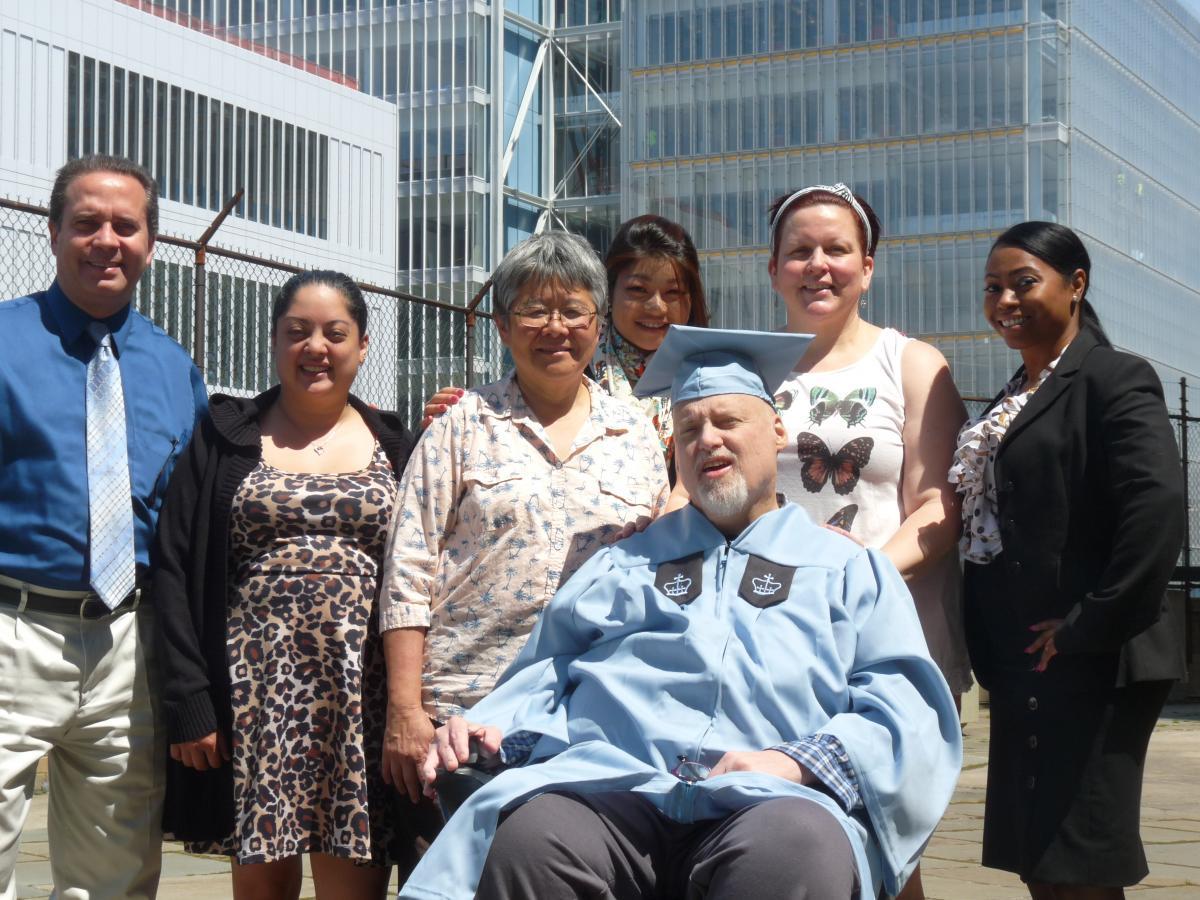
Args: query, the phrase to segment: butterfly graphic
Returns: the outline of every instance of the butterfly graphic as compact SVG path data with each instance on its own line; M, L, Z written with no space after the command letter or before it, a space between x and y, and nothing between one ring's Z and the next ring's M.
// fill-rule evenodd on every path
M813 425L818 425L836 414L842 416L848 426L860 425L866 417L867 411L876 398L877 390L871 387L854 389L842 399L826 388L817 386L811 389L809 398L810 406L809 420Z
M859 508L857 504L850 504L843 507L837 511L828 519L826 524L849 532Z
M797 453L801 463L801 478L804 486L809 492L818 493L828 481L832 480L834 491L841 496L850 493L858 483L863 468L868 464L874 444L873 437L860 437L846 443L835 453L831 453L824 441L812 432L803 432L797 436Z

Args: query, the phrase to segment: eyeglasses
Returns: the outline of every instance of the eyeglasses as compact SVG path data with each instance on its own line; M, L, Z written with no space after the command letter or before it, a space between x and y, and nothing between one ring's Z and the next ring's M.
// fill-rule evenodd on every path
M685 783L692 784L706 779L710 773L710 768L696 761L688 760L685 755L679 755L678 763L669 773Z
M557 317L563 326L571 330L580 330L588 328L597 315L597 310L571 306L559 309L548 309L544 307L528 306L510 312L526 327L539 329L546 327L553 318Z

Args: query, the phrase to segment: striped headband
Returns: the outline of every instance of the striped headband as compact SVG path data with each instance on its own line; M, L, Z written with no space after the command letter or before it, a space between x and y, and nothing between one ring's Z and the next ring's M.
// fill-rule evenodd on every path
M843 183L839 182L833 185L814 185L800 189L789 196L779 207L769 226L769 245L773 255L776 249L776 230L786 211L797 199L810 193L821 192L832 194L846 201L861 221L865 230L866 240L864 254L869 254L873 238L873 231L865 212L848 187Z

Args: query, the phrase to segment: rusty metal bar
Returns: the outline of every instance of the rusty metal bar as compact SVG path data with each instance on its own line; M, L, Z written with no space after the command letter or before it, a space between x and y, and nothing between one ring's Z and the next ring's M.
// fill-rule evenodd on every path
M244 188L240 186L235 193L225 204L194 246L194 273L193 280L194 296L193 329L193 359L203 377L206 373L206 314L207 308L206 285L206 266L207 244L244 195Z
M477 313L477 308L492 286L492 279L488 278L476 293L466 307L465 338L465 387L469 389L474 386L475 328L477 314L487 316L487 314Z

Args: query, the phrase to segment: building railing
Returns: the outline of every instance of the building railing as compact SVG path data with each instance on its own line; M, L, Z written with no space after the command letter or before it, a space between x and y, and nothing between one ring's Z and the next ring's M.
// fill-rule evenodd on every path
M159 234L151 264L139 282L134 299L135 307L182 344L193 356L210 390L245 395L260 393L276 381L271 361L270 308L284 281L309 267L207 244L214 227L198 240ZM353 389L357 395L380 408L398 411L410 424L418 424L425 399L440 386L450 384L473 385L498 378L498 359L477 356L476 318L491 316L474 308L484 293L480 291L471 307L447 303L360 281L368 311L369 352ZM55 278L55 262L48 245L47 208L0 197L0 298L18 297L47 288Z

